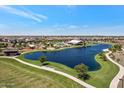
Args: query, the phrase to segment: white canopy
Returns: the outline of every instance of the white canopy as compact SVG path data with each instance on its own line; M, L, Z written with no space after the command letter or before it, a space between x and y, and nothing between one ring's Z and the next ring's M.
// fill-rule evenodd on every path
M71 44L77 44L81 42L81 40L72 40L67 43Z

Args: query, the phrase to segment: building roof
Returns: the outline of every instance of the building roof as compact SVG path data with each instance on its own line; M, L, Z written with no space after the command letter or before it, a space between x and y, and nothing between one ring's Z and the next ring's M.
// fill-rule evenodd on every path
M81 40L72 40L67 43L76 44L77 44L81 42Z
M29 47L35 47L35 45L33 44L29 44Z
M3 50L3 52L17 52L19 50L15 49L7 49Z

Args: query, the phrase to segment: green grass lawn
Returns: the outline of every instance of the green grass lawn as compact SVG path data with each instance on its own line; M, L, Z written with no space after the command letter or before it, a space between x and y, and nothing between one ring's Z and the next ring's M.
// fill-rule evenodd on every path
M101 65L101 69L100 70L88 72L91 77L92 78L86 81L86 82L97 87L104 88L110 87L109 86L111 81L118 72L119 71L119 67L112 63L113 62L108 61L104 61L100 58L99 54L98 56L97 54L95 58L97 62Z
M77 73L76 70L65 65L59 63L47 61L44 63L48 64L46 66L52 67L56 69L57 70L62 71L66 73L70 74L76 77L77 77ZM21 55L16 58L18 58L22 60L30 63L36 65L41 66L41 62L40 61L30 60L24 58L24 54Z
M25 87L23 88L28 87L32 88L31 87L35 88L36 86L36 88L40 87L45 88L43 87L48 88L77 88L84 87L71 80L63 76L47 71L39 69L32 67L22 64L17 61L13 59L5 58L0 58L0 87L4 87L15 88L19 87L20 88Z
M109 85L111 81L117 73L118 73L119 69L116 65L109 61L103 61L98 54L97 56L96 54L96 58L97 62L101 65L101 69L100 69L96 71L89 71L88 74L92 77L88 80L84 82L86 82L96 87L104 88L109 87ZM58 63L52 62L45 62L49 64L47 65L56 68L54 69L60 70L76 77L77 77L77 73L74 69ZM24 55L20 55L18 58L25 61L30 63L33 64L37 65L41 65L40 61L35 61L29 60L24 58Z

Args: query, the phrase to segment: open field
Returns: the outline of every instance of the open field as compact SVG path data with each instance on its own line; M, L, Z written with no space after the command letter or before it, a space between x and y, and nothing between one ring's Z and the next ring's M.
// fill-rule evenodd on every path
M96 54L96 59L99 64L101 65L101 69L100 69L96 71L90 71L88 72L91 77L89 80L85 81L86 82L96 87L102 87L100 88L105 87L109 87L109 85L111 81L117 73L118 73L119 69L116 65L109 61L103 61L98 54L97 56ZM77 73L74 69L58 63L52 62L45 62L48 63L48 66L53 67L58 70L60 70L64 72L74 76L77 77ZM38 61L29 60L24 58L24 55L22 55L18 57L19 59L23 60L32 64L39 65L40 65L42 64Z
M59 87L60 88L64 88L68 87L73 88L78 88L82 87L82 86L67 78L63 76L50 72L42 70L28 66L20 63L14 60L15 59L0 58L0 87L14 87L12 88L21 87L32 87L36 88L34 87L50 88L54 87L55 88Z

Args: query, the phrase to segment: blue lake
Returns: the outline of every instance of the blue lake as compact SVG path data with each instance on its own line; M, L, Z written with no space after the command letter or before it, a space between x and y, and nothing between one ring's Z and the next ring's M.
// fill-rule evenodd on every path
M26 55L24 57L27 59L33 60L37 60L42 56L40 55L44 55L46 56L48 61L51 61L63 64L72 68L76 65L82 63L88 66L90 71L98 70L100 68L100 64L96 62L95 57L96 54L100 53L103 49L109 48L112 46L108 44L97 44L99 45L95 45L90 47L84 48L85 47L76 48L72 48L59 51L49 52L37 52L24 54Z

